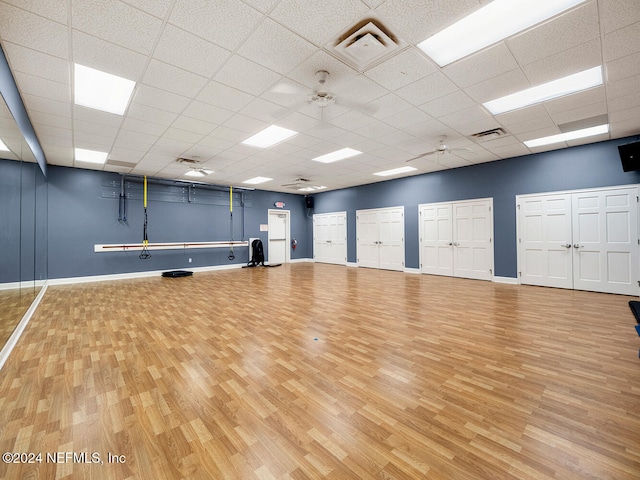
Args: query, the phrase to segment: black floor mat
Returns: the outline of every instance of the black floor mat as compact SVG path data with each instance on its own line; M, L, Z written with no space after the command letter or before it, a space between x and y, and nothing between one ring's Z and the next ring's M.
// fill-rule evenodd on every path
M162 273L162 277L171 278L178 278L182 277L191 276L193 275L193 271L175 270L173 271L167 271Z

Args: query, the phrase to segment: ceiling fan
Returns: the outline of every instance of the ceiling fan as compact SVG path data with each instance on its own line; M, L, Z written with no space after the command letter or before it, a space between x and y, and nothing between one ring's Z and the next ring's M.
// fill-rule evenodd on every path
M301 191L312 191L321 190L326 188L326 186L312 184L310 179L305 178L301 177L297 177L293 182L281 185L282 187L294 189Z
M445 142L447 136L442 136L439 141L438 147L434 150L421 154L406 161L408 163L422 158L428 156L432 155L436 155L439 157L447 153L466 152L475 153L469 148L450 148Z
M273 93L301 97L305 99L303 103L306 103L317 107L323 109L333 104L340 105L350 109L357 110L366 114L372 114L377 111L377 107L366 103L351 101L328 90L326 86L330 73L325 70L320 70L315 73L315 77L318 83L311 89L304 88L290 83L279 83L270 91Z

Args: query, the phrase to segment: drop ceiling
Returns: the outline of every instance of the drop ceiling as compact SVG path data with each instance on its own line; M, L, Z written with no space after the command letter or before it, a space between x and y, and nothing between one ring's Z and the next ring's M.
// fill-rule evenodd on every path
M550 20L440 69L415 45L488 2L473 0L322 0L13 0L0 2L0 41L49 164L184 180L190 165L176 162L178 158L196 159L199 168L214 171L200 181L222 185L237 185L256 176L273 178L260 189L296 193L306 185L298 177L330 190L380 181L373 173L403 167L410 158L437 149L442 136L455 152L429 156L410 162L417 170L403 176L459 167L640 133L640 9L637 0L590 0ZM120 116L74 105L72 95L74 62L136 81L136 88L125 115ZM598 65L604 65L605 84L590 90L493 117L481 103ZM378 62L360 69L339 58L333 46L360 21L375 18L393 34L401 46ZM609 116L610 132L596 137L531 149L523 141L559 133L563 125ZM240 142L272 124L300 132L295 137L265 150L244 145ZM315 73L321 69L330 73L326 87L337 99L323 108L304 97L280 93L284 89L309 92L318 85ZM109 155L106 165L90 165L74 160L74 148L106 151ZM360 150L363 154L328 165L310 159L345 147ZM501 127L505 135L476 138L473 134Z

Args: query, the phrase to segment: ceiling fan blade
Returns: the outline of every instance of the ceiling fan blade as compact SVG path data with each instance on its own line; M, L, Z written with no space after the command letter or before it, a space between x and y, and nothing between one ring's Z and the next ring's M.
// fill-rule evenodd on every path
M279 83L272 88L270 92L274 93L288 95L309 95L310 93L308 89L304 87L299 86L289 83L281 82L283 83Z
M357 102L345 100L341 97L336 99L335 103L343 106L350 109L359 111L365 114L371 115L377 112L378 107L370 104Z
M412 158L406 161L405 163L408 163L425 157L428 156L442 152L439 150L435 150L433 151L427 152Z

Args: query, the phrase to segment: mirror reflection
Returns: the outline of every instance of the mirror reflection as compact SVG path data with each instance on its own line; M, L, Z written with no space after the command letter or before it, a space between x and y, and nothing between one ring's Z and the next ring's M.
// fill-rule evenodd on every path
M32 153L5 103L1 101L0 108L0 196L0 350L4 345L40 290L46 277L46 181Z

